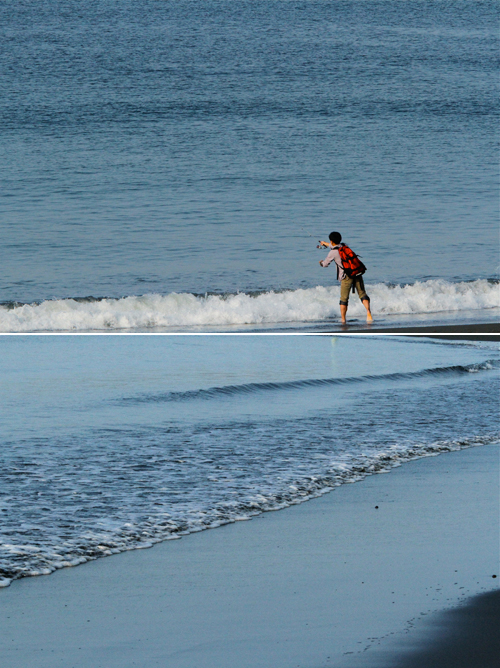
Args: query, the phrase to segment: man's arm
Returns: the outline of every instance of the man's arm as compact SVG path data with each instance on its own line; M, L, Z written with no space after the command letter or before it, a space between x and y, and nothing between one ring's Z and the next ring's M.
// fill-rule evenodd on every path
M340 256L337 249L332 249L324 260L320 261L320 265L323 267L327 267L333 260L338 265L336 266L342 267Z

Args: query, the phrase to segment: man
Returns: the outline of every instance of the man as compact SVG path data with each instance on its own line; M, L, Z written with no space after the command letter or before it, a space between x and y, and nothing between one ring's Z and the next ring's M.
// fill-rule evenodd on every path
M373 319L370 308L370 300L365 290L362 274L349 278L345 272L339 252L340 245L342 238L340 233L336 232L332 232L329 236L331 244L321 242L322 245L331 249L326 259L319 262L322 267L327 267L333 260L337 267L337 279L341 281L340 302L341 323L345 324L350 292L354 283L354 285L359 297L366 309L367 313L367 322L373 322Z

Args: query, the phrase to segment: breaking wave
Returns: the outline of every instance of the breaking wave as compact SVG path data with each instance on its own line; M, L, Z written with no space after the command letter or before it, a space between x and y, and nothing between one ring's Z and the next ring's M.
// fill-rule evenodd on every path
M255 294L239 293L235 294L198 296L190 293L151 294L113 299L60 299L31 304L10 303L0 306L0 332L121 330L163 328L191 328L211 326L258 325L269 323L294 323L332 321L338 320L338 305L339 289L337 285L284 291L272 291ZM374 315L439 313L455 311L492 309L500 306L499 282L482 279L469 282L454 283L438 279L406 285L375 284L366 286L372 301ZM352 301L349 312L353 315L364 315L364 308L356 297Z

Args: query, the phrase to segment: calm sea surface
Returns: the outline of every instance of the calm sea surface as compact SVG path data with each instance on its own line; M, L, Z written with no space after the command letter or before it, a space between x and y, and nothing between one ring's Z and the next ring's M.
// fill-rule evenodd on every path
M498 4L494 2L362 1L275 1L39 0L5 0L0 5L0 156L1 212L0 330L229 327L240 324L337 320L338 298L334 270L320 270L315 242L336 228L363 258L376 315L474 311L482 320L498 302L498 275L497 138ZM61 299L131 297L129 303L108 302L97 320L91 303ZM54 299L61 316L12 306ZM226 295L208 307L201 294ZM240 292L242 301L227 306L227 297ZM149 294L147 305L136 298Z
M204 336L200 337L108 336L0 337L0 402L2 406L0 456L0 584L6 586L13 578L49 573L58 568L169 539L299 503L371 474L385 472L409 460L498 441L498 388L500 358L497 344L456 344L365 337Z

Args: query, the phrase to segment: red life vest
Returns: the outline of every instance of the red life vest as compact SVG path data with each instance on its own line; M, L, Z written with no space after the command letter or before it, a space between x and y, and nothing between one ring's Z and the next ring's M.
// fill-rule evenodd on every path
M341 243L338 248L339 253L345 274L350 278L360 276L365 273L366 267L356 254L347 246L343 243Z

